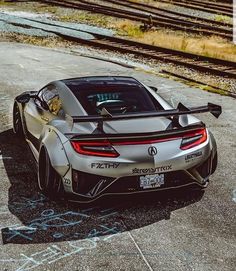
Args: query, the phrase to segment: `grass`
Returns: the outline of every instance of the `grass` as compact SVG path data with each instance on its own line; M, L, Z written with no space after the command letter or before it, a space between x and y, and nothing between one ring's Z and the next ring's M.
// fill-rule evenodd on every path
M217 14L219 15L215 15L214 18L215 21L224 23L233 24L233 18L229 17L230 16L221 15Z
M124 20L120 21L114 22L109 26L112 28L116 30L118 35L123 36L127 36L133 38L138 38L142 39L144 35L144 32L140 30L140 25L136 23L134 23L128 20Z
M191 53L199 54L201 55L228 60L236 62L236 45L216 36L207 37L197 36L189 36L185 33L181 32L176 32L164 30L151 30L147 32L142 32L139 28L140 24L127 20L123 20L122 22L118 22L111 25L109 25L113 28L117 29L117 32L119 35L126 36L134 40L152 45L159 46Z
M51 48L60 47L64 47L62 48L69 47L74 44L71 42L65 41L61 38L53 37L43 37L31 36L20 34L10 33L6 33L0 32L0 42L3 41L10 41L14 42L25 43L39 46L43 46Z
M205 85L199 85L198 83L198 86L199 88L208 92L214 93L222 95L228 95L228 94L225 90L221 89L218 89L211 86Z
M82 11L66 11L66 12L59 14L58 15L59 20L67 22L76 22L85 23L102 27L109 27L109 23L113 18L111 17L99 14L87 12L86 11L80 12Z
M160 1L161 2L157 2L154 0L132 0L132 2L140 3L143 4L141 3L147 4L151 6L157 7L158 9L158 7L163 8L167 8L172 4L170 3L163 3Z
M13 3L9 2L5 2L4 0L0 0L0 7L3 6L13 6Z

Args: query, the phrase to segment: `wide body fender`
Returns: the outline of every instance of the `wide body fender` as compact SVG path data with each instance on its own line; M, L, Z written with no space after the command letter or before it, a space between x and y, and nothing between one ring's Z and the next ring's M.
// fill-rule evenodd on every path
M57 171L59 175L63 177L68 171L70 169L70 165L66 152L62 143L62 140L59 135L60 132L49 126L45 126L43 131L42 136L39 154L40 156L40 150L41 152L42 148L46 148L47 152L49 156L52 167Z
M208 130L209 134L211 141L210 139L212 151L212 156L214 157L217 151L217 146L216 141L211 131Z
M19 110L21 121L22 126L25 137L26 136L26 132L24 120L23 109L24 104L23 106L20 102L19 104L15 99L14 101L12 110L14 111L14 108L17 106ZM13 126L13 132L16 133L15 129L14 128L14 124Z

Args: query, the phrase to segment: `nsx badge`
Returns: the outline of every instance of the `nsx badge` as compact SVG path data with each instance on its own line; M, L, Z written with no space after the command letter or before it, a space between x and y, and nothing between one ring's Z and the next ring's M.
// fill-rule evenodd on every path
M119 167L120 163L91 163L91 168L102 169L115 169Z

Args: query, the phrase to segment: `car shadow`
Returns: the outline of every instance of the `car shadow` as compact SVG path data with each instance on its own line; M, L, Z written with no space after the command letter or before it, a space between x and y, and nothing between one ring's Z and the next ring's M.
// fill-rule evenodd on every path
M177 190L170 192L160 192L140 194L135 196L112 196L101 199L92 204L72 204L65 200L53 201L44 196L39 190L37 184L37 177L35 164L26 142L18 138L11 129L0 133L0 149L5 169L10 182L8 206L10 212L20 220L20 224L9 227L2 228L2 239L4 244L10 243L27 244L85 240L106 240L122 232L140 228L155 223L164 219L169 219L173 211L198 202L203 196L202 192L187 190Z

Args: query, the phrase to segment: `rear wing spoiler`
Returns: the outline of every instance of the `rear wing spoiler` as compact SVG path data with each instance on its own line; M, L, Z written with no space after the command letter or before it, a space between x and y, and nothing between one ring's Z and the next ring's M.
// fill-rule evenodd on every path
M221 115L222 111L222 110L221 106L214 104L210 103L206 106L193 107L189 108L185 107L182 103L179 103L177 109L163 110L153 113L154 112L148 113L138 113L140 114L135 113L122 115L112 115L105 109L104 113L99 116L81 116L83 117L72 116L73 120L74 123L83 122L90 122L109 121L123 120L132 119L144 118L155 117L167 117L183 115L200 113L209 112L214 116L217 118Z
M100 116L80 116L82 117L74 116L70 117L70 121L72 122L73 127L73 123L92 122L97 122L98 124L97 128L102 132L104 132L103 129L103 122L106 121L113 121L144 118L159 117L173 117L173 121L179 125L178 116L190 114L195 114L200 113L209 112L214 116L217 118L221 115L222 111L222 110L221 106L215 104L209 103L205 106L193 107L189 108L185 106L181 103L179 103L176 109L161 110L157 112L139 113L133 113L122 115L113 115L108 111L104 108L103 108Z

